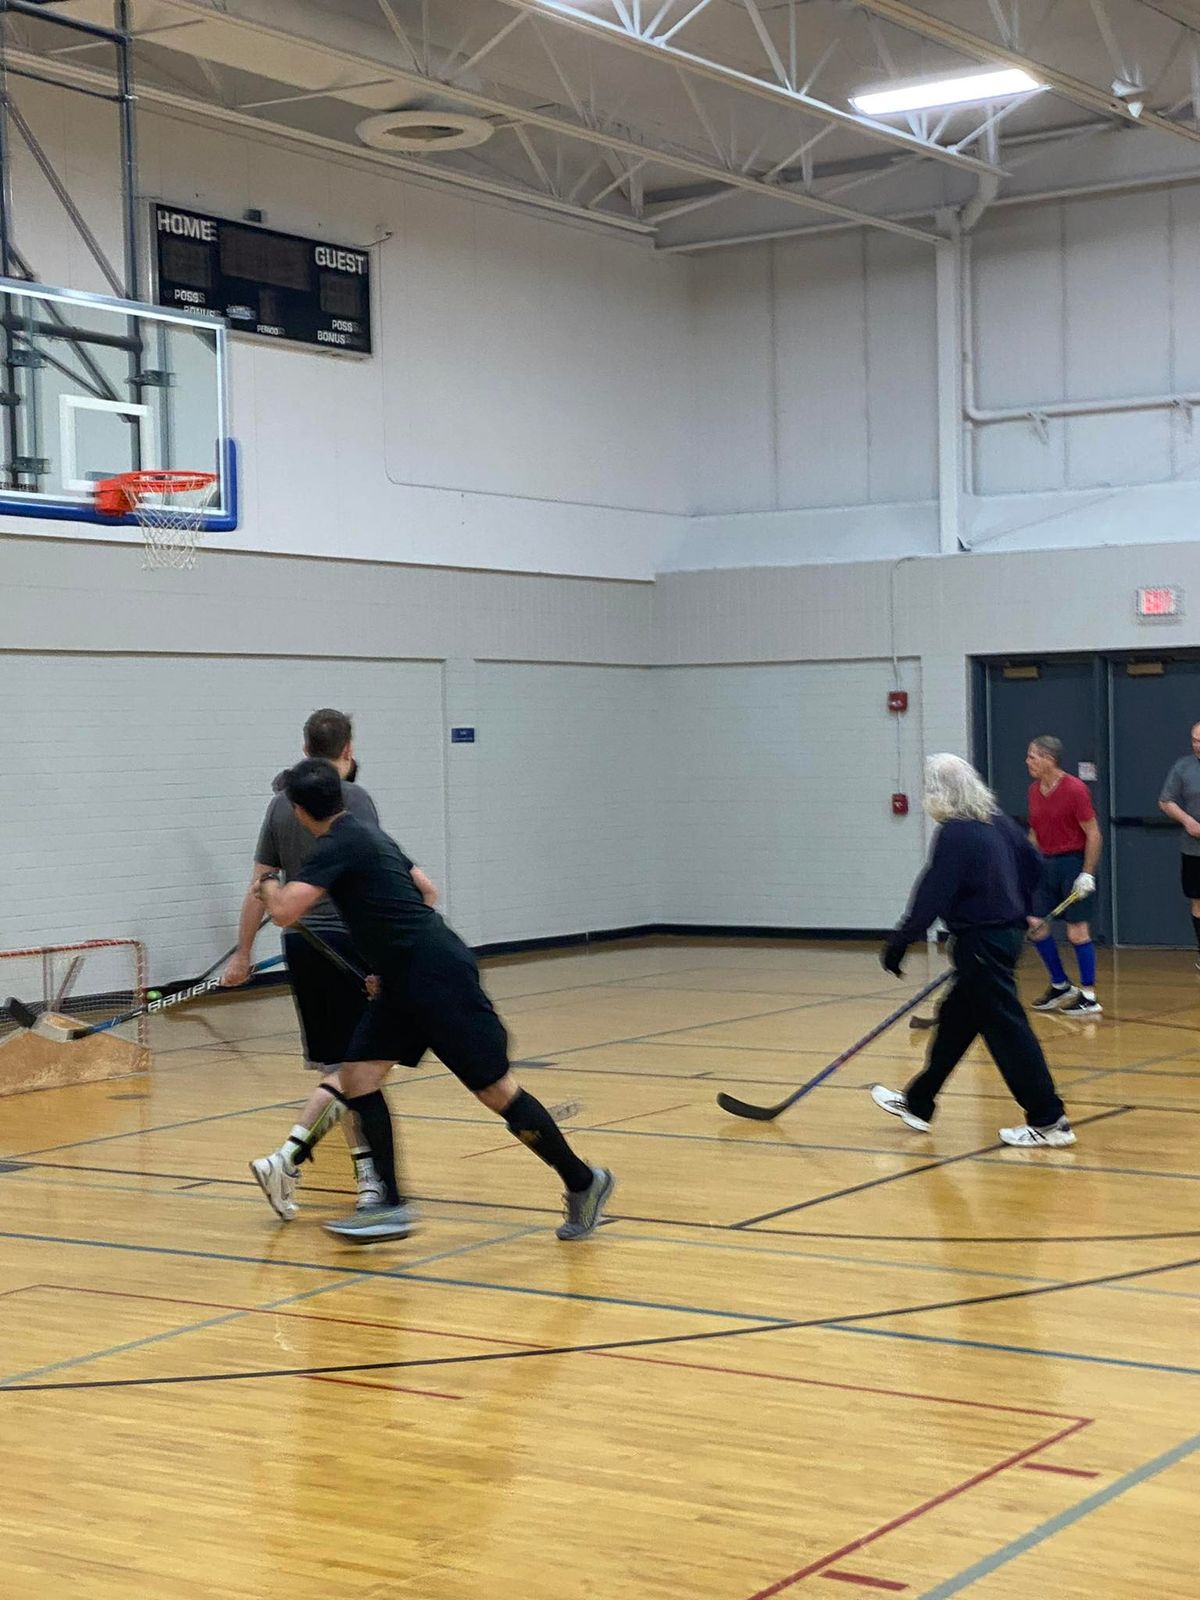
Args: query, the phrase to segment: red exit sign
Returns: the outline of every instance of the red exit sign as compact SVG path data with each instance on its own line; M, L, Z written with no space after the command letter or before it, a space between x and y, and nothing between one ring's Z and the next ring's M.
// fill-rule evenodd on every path
M1182 591L1175 587L1161 586L1140 588L1136 592L1136 615L1141 618L1170 618L1182 615Z

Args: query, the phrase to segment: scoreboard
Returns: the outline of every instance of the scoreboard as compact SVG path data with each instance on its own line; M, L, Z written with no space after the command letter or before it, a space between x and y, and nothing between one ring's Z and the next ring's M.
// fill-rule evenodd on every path
M346 353L371 354L370 263L367 251L309 239L154 202L151 209L158 305L227 319L231 330Z

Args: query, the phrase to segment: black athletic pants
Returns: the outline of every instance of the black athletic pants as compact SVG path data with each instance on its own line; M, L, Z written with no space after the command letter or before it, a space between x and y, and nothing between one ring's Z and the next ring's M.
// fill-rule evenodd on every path
M957 976L939 1007L937 1026L929 1048L925 1069L905 1089L908 1108L924 1121L932 1119L937 1095L975 1038L982 1036L1011 1094L1022 1108L1029 1125L1049 1127L1065 1114L1040 1046L1016 992L1015 969L1026 940L1022 928L968 929L955 936L952 959Z

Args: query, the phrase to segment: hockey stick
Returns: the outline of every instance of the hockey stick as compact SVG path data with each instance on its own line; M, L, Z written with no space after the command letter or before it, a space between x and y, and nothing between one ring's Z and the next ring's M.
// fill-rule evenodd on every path
M222 986L222 975L211 968L209 973L189 987L167 996L159 995L119 1015L94 1025L77 1025L60 1018L54 1013L40 1013L12 996L5 1003L7 1010L21 1028L35 1032L41 1037L60 1042L76 1041L108 1031L143 1016L156 1014L168 1008L200 998ZM253 976L283 964L283 956L276 956L257 964L251 970ZM216 966L222 966L237 951L235 946Z
M1062 902L1034 924L1029 927L1026 937L1030 942L1038 942L1050 932L1050 923L1067 909L1083 897L1077 890L1073 889L1070 893Z
M932 980L807 1082L775 1106L765 1107L750 1104L724 1092L718 1094L717 1103L723 1109L737 1116L762 1121L773 1120L807 1094L954 976L952 968Z
M294 932L301 936L306 942L347 975L357 980L365 989L368 975L355 965L346 959L335 949L302 923L295 923L284 931Z

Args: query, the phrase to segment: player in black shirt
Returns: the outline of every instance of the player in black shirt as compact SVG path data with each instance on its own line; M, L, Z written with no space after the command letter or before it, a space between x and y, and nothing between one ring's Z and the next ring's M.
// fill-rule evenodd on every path
M1019 828L1000 812L996 799L973 768L960 757L942 753L927 759L925 808L938 827L928 865L914 887L905 916L884 947L880 959L885 969L900 978L905 950L940 917L953 936L954 982L939 1007L938 1023L924 1070L900 1093L877 1083L870 1089L876 1104L915 1131L928 1132L934 1115L936 1096L966 1051L980 1035L993 1056L1009 1090L1026 1113L1025 1124L999 1130L1003 1143L1026 1148L1070 1146L1077 1140L1016 990L1015 967L1024 947L1027 926L1034 924L1033 901L1041 860Z
M301 1164L336 1117L338 1104L356 1112L387 1192L385 1204L326 1227L336 1235L356 1242L405 1237L416 1216L397 1187L391 1120L379 1091L394 1061L413 1067L430 1048L483 1104L501 1116L512 1133L561 1176L566 1192L566 1218L558 1230L559 1239L579 1239L595 1231L615 1182L610 1171L586 1164L574 1153L546 1108L518 1084L510 1071L506 1030L482 987L474 955L425 900L412 878L413 864L391 837L345 811L338 773L326 760L305 760L290 771L285 788L298 819L319 843L287 886L271 878L260 880L260 898L275 923L286 928L301 919L327 892L377 981L378 990L348 1045L345 1062L315 1090L300 1121L279 1150L251 1166L277 1213L288 1216Z

